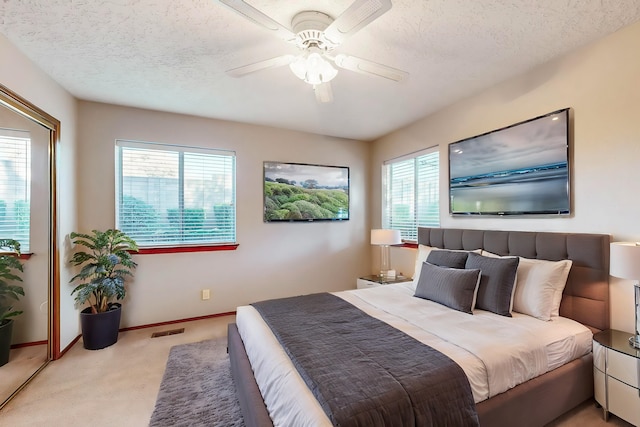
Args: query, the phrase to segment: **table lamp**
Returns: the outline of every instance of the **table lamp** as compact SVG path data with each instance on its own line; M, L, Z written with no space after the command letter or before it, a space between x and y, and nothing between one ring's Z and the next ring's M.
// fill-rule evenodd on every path
M401 244L402 243L400 230L382 229L371 229L371 244L380 246L381 250L381 263L379 275L381 279L387 279L389 275L390 265L389 245Z
M635 322L634 326L635 330L634 336L630 337L629 342L635 348L640 348L639 322L640 314L640 285L637 283L640 278L640 244L633 242L613 242L610 246L610 275L621 278L635 280L634 290L635 298Z

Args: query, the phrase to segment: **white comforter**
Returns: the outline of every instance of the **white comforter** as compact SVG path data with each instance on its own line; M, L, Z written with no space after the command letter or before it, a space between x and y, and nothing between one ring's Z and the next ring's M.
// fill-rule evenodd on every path
M333 293L364 311L447 355L462 367L468 377L476 403L484 400L590 352L592 335L588 328L570 319L556 317L547 322L515 312L511 318L476 309L473 315L459 312L433 302L413 297L412 283L408 283ZM255 377L275 426L331 426L330 422L269 329L253 306L238 307L236 321L254 372Z

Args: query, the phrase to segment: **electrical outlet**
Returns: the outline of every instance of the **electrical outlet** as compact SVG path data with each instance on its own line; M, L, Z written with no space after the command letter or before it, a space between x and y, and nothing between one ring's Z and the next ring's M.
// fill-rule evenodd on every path
M202 300L209 300L210 298L210 290L208 289L203 289L201 292L201 296Z

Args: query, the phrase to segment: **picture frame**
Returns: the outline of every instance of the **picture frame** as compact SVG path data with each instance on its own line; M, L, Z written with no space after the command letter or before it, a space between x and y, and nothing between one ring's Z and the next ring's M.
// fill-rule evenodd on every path
M471 216L492 215L496 216L519 215L569 215L571 211L570 152L569 107L499 129L449 144L449 213L454 216Z
M349 167L270 161L264 161L263 185L264 191L264 222L302 222L325 221L344 221L349 220Z

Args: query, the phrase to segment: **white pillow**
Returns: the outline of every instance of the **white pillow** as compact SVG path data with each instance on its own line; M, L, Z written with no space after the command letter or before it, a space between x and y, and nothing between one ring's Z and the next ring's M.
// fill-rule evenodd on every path
M550 277L550 280L554 280L557 282L555 286L556 287L556 291L554 295L553 303L551 313L551 317L559 317L559 309L561 302L563 294L572 265L572 260L563 260L555 262L555 267L558 271L556 272L555 277Z
M571 260L552 261L531 259L521 257L517 273L513 310L525 314L547 321L553 316L558 316L562 295L572 264Z

